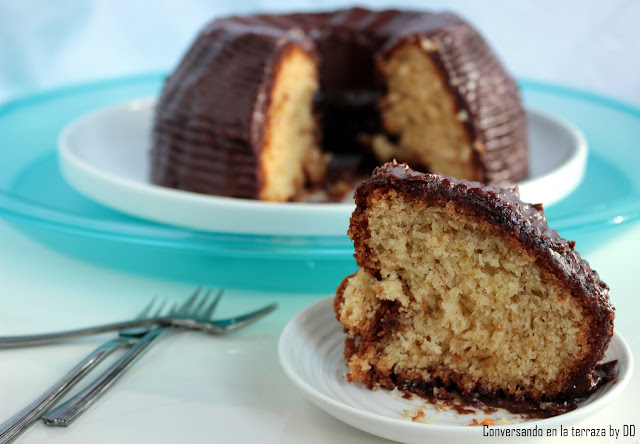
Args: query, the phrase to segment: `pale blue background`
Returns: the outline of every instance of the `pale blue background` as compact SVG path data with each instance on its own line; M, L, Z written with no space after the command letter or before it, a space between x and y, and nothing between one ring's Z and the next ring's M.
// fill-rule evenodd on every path
M82 82L149 72L166 72L174 66L199 29L214 16L249 12L339 8L354 4L342 1L315 2L302 0L280 1L241 0L234 2L217 2L207 0L0 0L0 102L29 92ZM640 0L571 0L479 1L465 0L433 1L372 1L358 3L375 8L391 6L456 11L471 21L486 37L512 73L519 77L536 79L593 91L640 106Z

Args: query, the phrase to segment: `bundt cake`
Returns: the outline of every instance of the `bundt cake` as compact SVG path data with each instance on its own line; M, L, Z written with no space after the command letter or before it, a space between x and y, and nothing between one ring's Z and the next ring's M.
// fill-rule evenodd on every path
M422 394L452 388L468 398L481 397L525 402L542 409L584 396L599 380L594 368L603 357L612 336L614 313L608 298L608 287L574 249L574 242L560 238L557 232L548 228L542 207L520 202L516 189L502 189L434 174L417 173L404 164L391 163L379 168L356 191L356 208L350 222L349 235L354 243L359 270L342 281L333 302L336 316L348 335L345 348L349 381L359 381L369 388L400 388Z
M207 194L275 201L297 200L305 189L323 187L329 170L354 172L360 164L368 168L396 158L417 168L488 183L514 183L524 178L527 172L526 121L516 84L480 35L466 22L454 14L394 10L374 11L358 8L333 12L240 16L216 19L201 32L173 73L168 77L156 108L150 157L152 183Z

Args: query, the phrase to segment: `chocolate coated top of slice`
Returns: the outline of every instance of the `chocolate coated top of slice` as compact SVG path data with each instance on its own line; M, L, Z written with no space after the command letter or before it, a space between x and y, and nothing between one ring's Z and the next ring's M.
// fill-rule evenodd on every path
M572 296L580 302L586 314L592 315L594 320L593 330L589 340L592 353L589 357L589 362L585 362L577 368L572 378L574 385L581 383L582 378L589 374L595 365L603 356L613 333L614 310L609 301L608 292L609 288L574 248L576 242L563 239L558 232L549 228L542 205L525 203L520 200L517 188L503 189L435 174L426 174L413 171L407 164L399 164L394 161L375 169L371 178L360 185L355 194L357 207L353 215L349 233L354 241L359 266L363 266L361 252L366 251L366 209L369 204L369 197L377 189L392 189L412 199L430 204L443 205L450 201L474 216L479 217L500 228L504 235L512 238L537 257L541 264L557 277L570 291Z

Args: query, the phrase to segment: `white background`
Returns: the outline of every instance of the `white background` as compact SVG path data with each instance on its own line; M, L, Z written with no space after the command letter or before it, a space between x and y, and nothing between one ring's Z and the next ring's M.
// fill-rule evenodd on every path
M24 93L81 82L140 73L169 71L175 65L200 28L215 16L261 11L284 11L349 7L351 2L337 1L316 2L305 0L273 1L243 0L228 2L206 0L0 0L0 102ZM508 68L517 77L541 80L593 91L640 106L640 56L640 2L635 0L526 0L514 1L433 0L429 1L371 1L358 3L376 9L391 7L455 11L469 20L482 32Z

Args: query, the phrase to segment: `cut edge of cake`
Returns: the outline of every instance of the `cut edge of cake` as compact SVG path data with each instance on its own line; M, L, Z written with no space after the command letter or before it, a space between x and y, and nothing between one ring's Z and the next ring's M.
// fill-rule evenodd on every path
M308 184L319 186L323 181L326 172L327 156L320 147L317 120L313 113L313 102L319 83L316 57L313 52L296 43L289 43L280 53L269 81L263 84L260 94L267 103L259 108L267 109L264 113L254 113L252 127L264 127L264 132L254 144L261 145L259 176L259 199L269 201L288 201Z

